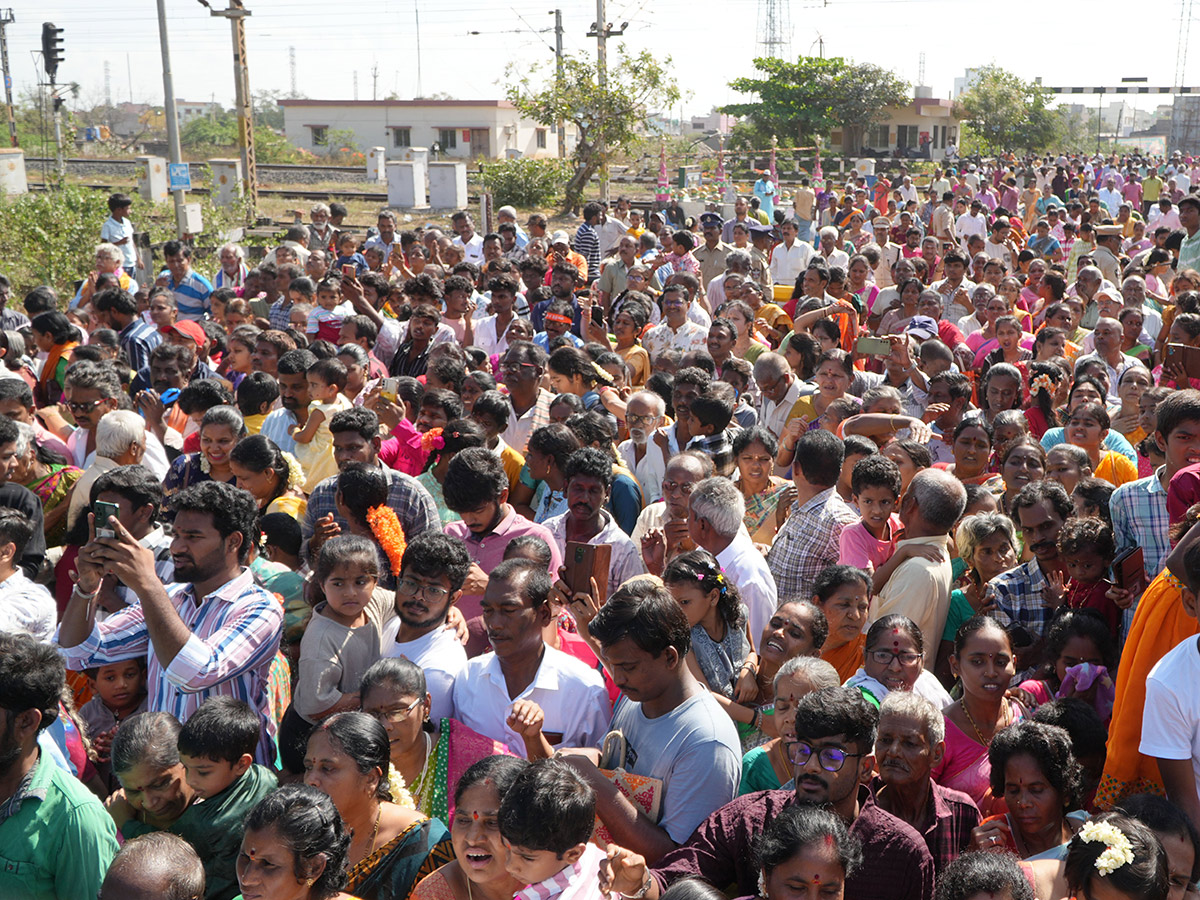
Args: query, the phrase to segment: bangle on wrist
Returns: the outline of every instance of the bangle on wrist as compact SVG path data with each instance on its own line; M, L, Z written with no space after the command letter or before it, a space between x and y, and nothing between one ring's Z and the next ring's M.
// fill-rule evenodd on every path
M652 880L649 870L647 868L642 886L636 893L629 894L621 892L620 896L629 900L641 900L645 897L649 890Z
M95 590L89 593L80 589L79 585L76 583L73 588L73 593L83 600L91 601L97 597L101 588L101 584L98 584Z

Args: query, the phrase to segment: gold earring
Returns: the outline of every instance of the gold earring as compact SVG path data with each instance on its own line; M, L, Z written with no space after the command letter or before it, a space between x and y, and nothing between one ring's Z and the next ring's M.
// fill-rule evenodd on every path
M306 886L311 888L313 885L315 881L315 879L310 877L306 881Z

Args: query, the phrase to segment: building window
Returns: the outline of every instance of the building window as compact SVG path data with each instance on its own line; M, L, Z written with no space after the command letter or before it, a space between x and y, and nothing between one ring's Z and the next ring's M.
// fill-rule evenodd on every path
M408 148L412 146L411 137L411 127L392 127L393 141L393 148Z
M868 147L879 149L886 149L889 145L889 128L886 124L870 126L866 143Z
M327 146L328 142L328 126L309 126L311 131L311 142L313 146Z
M443 151L457 147L457 129L449 128L439 129L438 136L438 142Z
M897 147L914 148L919 145L919 127L914 125L897 125Z
M537 149L545 149L547 146L547 130L543 128L536 129L536 145Z

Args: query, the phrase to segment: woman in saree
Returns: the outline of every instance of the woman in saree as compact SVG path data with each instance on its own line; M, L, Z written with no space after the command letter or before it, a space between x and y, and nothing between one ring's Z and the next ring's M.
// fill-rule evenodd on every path
M778 442L768 429L756 425L737 434L733 442L733 451L738 470L738 486L745 500L744 524L754 542L769 545L773 543L777 532L787 519L796 491L792 482L772 474L774 459L778 452Z
M412 797L399 779L392 779L388 732L376 719L362 712L343 712L330 717L315 727L309 738L305 758L305 783L328 794L353 837L348 854L347 892L362 900L405 900L420 880L453 858L448 831L439 819L430 819L415 809Z
M406 658L384 658L372 665L363 676L360 692L361 710L377 719L388 733L391 765L403 778L419 811L443 822L450 822L454 814L455 786L468 768L485 757L510 754L505 746L481 735L454 719L443 718L434 723L430 717L432 699L427 689L426 675L422 668Z
M80 469L68 464L65 458L36 442L32 426L22 423L16 423L20 437L16 445L16 468L10 476L12 481L23 485L37 496L43 507L44 525L47 546L54 547L62 544L66 536L68 511L74 485L84 472Z
M1146 590L1139 601L1122 651L1116 682L1105 764L1094 802L1097 808L1110 809L1127 796L1142 793L1165 793L1156 760L1139 753L1146 694L1146 680L1151 670L1170 650L1189 637L1200 634L1200 624L1196 617L1196 593L1200 580L1185 571L1183 561L1189 550L1200 544L1200 517L1189 508L1200 499L1200 484L1191 466L1173 476L1168 488L1168 509L1171 514L1173 549L1163 569Z
M477 893L480 900L510 900L524 885L509 874L506 867L507 850L499 831L497 813L505 795L529 763L515 756L489 756L470 766L457 782L454 793L454 806L457 811L451 820L450 829L455 859L423 879L414 889L413 900L474 900Z
M996 734L1023 718L1024 712L1020 705L1006 696L1006 690L1015 673L1014 655L1008 633L994 620L977 614L961 626L955 638L955 651L951 658L952 673L962 681L962 695L943 710L946 727L944 757L933 768L932 777L939 785L969 794L985 817L1008 811L1004 798L993 793L990 778L989 748Z

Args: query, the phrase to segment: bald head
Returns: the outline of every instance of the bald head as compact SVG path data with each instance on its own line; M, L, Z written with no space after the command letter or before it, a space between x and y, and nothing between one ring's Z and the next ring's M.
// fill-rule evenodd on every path
M99 900L202 900L205 893L205 879L203 866L196 852L188 842L168 832L154 832L128 841L112 861L100 890Z

